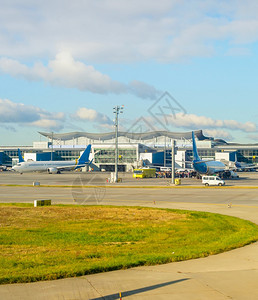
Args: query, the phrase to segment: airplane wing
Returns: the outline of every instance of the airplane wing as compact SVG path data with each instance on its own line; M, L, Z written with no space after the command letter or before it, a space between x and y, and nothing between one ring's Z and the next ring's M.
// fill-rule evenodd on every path
M239 170L254 169L258 169L258 165L253 165L255 166L240 166L236 167L238 166L230 167L231 170Z
M58 169L56 170L60 170L69 169L67 170L71 169L80 168L85 166L88 164L77 165L79 164L73 164L75 165L60 166L55 166L54 168Z
M245 169L258 169L258 168L257 164L256 166L254 166L242 167Z
M55 167L57 170L72 169L84 167L87 165L91 165L91 164L93 160L90 160L92 161L86 163L80 164L69 165L63 166L55 166Z

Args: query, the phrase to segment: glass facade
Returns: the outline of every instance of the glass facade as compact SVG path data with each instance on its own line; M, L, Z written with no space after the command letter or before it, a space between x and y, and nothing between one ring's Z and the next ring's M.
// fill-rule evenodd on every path
M211 159L215 159L215 152L218 152L214 149L198 149L198 152L199 156L201 159L206 158ZM186 156L189 160L193 160L193 151L191 150L186 150Z
M11 157L10 157L4 152L0 152L0 163L10 165L12 165L12 161Z
M70 160L77 159L80 155L81 151L79 150L54 150L53 152L54 154L53 159L56 160ZM31 149L32 150L27 149L29 150L21 150L21 155L24 156L24 153L34 153L41 154L43 158L43 160L50 160L51 153L48 148L48 151L46 152L41 150L37 150ZM4 150L3 152L8 156L11 161L12 159L13 158L18 158L18 150Z
M115 149L109 148L111 149L105 149L95 148L94 151L95 151L94 156L94 162L98 164L114 164L115 162ZM118 154L118 163L132 163L136 161L137 160L137 156L136 149L119 149Z
M239 162L254 163L258 163L258 149L246 149L242 150L238 150L237 153L237 159Z
M3 152L8 156L11 158L17 158L18 156L18 149L16 150L4 150ZM21 150L22 154L23 156L23 153Z
M110 146L110 148L106 146L100 147L102 146L98 144L95 149L93 144L94 154L94 163L101 165L115 165L115 151L114 146ZM138 155L137 151L143 152L145 149L138 148L136 144L134 148L129 145L128 146L124 145L124 148L119 148L118 159L118 164L122 165L127 164L134 164L138 159ZM237 159L239 162L254 163L258 163L258 151L257 147L246 145L242 147L244 148L238 147L237 154ZM54 149L54 153L53 160L73 160L78 158L83 150L83 148L73 148L75 149L67 148L61 148L57 149ZM215 159L215 153L220 152L224 150L228 150L236 151L235 147L231 149L227 148L223 149L223 147L215 148L199 148L198 151L200 158L205 159ZM10 148L5 148L1 150L2 154L1 159L3 163L10 163L11 165L12 158L18 158L18 149ZM47 153L50 153L51 149L40 149L26 148L24 147L21 151L23 157L25 153L41 153L42 157L42 160L48 160ZM193 150L190 148L184 149L186 152L186 161L191 161L193 158ZM166 153L166 165L171 164L171 150L167 148ZM159 155L159 160L163 159L162 164L164 163L164 154ZM181 147L180 150L183 150Z
M55 152L59 158L60 157L63 160L74 160L78 158L80 156L81 150L77 150L73 149L74 150L55 150Z

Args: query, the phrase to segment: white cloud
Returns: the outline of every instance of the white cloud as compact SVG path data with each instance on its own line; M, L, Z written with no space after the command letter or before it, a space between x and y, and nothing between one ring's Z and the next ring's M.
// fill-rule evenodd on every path
M51 130L59 131L63 127L63 123L65 119L65 116L63 112L55 113L49 112L43 109L30 105L26 105L22 103L15 103L10 100L6 99L0 99L0 124L12 124L18 124L28 126L34 126ZM7 129L9 128L12 129L13 127L8 126Z
M129 88L130 92L135 95L141 98L146 99L156 99L161 95L161 91L158 91L157 89L150 85L140 81L135 80L131 82L130 81Z
M21 103L15 103L7 99L0 99L0 122L3 123L11 123L13 122L18 123L33 122L39 119L40 117L39 113L40 113L39 109L35 107L31 106L27 106Z
M87 108L85 107L81 107L73 114L71 114L71 118L76 121L87 121L93 123L93 127L101 132L104 130L105 131L114 131L114 122L106 115L96 111L97 110ZM120 122L119 126L119 130L123 130L124 129L122 124Z
M106 126L113 126L113 123L111 119L107 116L103 114L96 111L96 110L85 108L87 107L82 107L77 110L76 113L71 116L73 119L78 120L85 121L89 121L93 122Z
M233 139L232 135L228 132L224 130L216 129L205 129L204 132L203 132L205 136L210 136L215 138L213 139L223 139L227 141L232 141Z
M29 124L26 125L28 125L37 127L50 130L53 131L59 131L64 128L64 126L63 122L60 122L56 120L50 119L41 119L39 120L38 120Z
M23 78L28 80L43 81L56 86L60 86L68 88L76 88L80 90L87 91L94 93L103 94L114 93L112 94L130 93L142 98L148 98L155 99L160 92L155 89L154 87L140 81L133 81L128 85L116 81L96 70L93 66L89 66L79 61L75 61L69 52L62 52L57 54L55 59L50 61L46 68L42 63L38 62L31 67L29 67L15 60L7 58L0 58L0 71L11 75L15 77Z
M89 0L63 1L61 6L59 0L45 1L36 1L26 0L21 3L17 1L6 1L2 3L0 12L1 24L0 41L1 45L0 56L19 57L42 57L46 55L52 57L58 52L67 51L80 58L92 62L127 62L143 60L172 61L202 55L213 55L216 51L217 42L223 41L245 45L258 41L258 26L257 22L258 6L255 0L230 0L226 1L218 0L162 0L161 2L152 0L103 0L93 1Z
M81 90L87 90L94 93L100 93L100 94L109 92L120 93L127 89L122 84L112 80L106 75L104 75L97 71L92 66L88 66L79 61L75 61L69 53L62 52L57 55L55 59L49 62L47 68L40 62L35 63L33 67L29 67L14 60L6 58L0 58L0 70L13 76L20 77L30 80L43 80L51 84L71 88L77 88Z
M109 77L95 70L93 66L88 66L79 61L75 61L69 53L63 52L57 55L55 60L49 62L48 68L43 77L41 78L54 84L72 88L77 88L81 90L86 90L95 93L120 93L125 92L126 88L123 84L113 80Z
M252 122L246 122L244 123L233 120L224 120L214 119L204 116L200 116L193 114L178 113L174 115L165 115L160 117L160 122L165 124L164 125L168 124L177 127L191 129L220 129L237 130L245 132L256 132L257 128L256 124Z

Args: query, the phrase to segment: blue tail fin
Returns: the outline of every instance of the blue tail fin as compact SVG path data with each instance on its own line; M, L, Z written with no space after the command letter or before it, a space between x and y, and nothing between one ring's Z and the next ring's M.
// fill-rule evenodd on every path
M85 164L89 162L89 156L91 149L91 145L88 145L84 152L82 154L79 158L78 161L78 165Z
M235 153L235 167L241 169L242 166L241 163L237 161L237 153Z
M201 160L198 154L197 147L196 148L196 143L195 139L194 132L192 132L192 136L193 148L193 160L195 161L199 161Z
M24 160L21 154L21 152L19 148L18 149L18 153L19 163L24 162Z

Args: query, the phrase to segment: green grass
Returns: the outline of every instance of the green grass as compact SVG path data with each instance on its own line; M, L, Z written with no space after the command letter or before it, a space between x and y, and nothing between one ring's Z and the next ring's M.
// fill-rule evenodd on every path
M152 265L203 257L246 245L258 240L258 226L250 222L236 218L222 215L198 212L136 207L80 206L54 206L34 208L30 205L17 204L8 205L0 204L0 283L29 282L62 278L128 268L141 265Z

